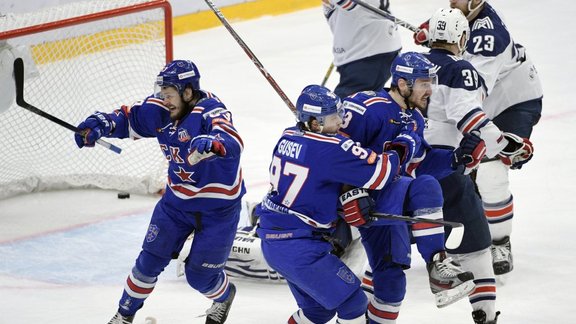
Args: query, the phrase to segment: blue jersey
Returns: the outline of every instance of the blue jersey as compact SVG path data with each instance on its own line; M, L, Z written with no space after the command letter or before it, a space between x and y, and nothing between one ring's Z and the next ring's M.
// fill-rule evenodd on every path
M115 128L110 137L126 138L130 137L135 139L149 137L156 137L168 162L168 183L164 199L172 206L183 211L199 211L227 207L240 200L246 192L240 165L240 155L243 148L242 140L233 125L231 114L217 97L207 91L201 91L202 97L182 120L174 121L170 119L168 108L163 105L161 100L152 97L115 111L109 115L115 123ZM194 137L207 134L214 136L222 142L226 150L225 157L217 157L211 153L205 156L205 159L198 160L191 154L190 145Z
M381 189L397 175L399 168L399 159L397 154L378 154L369 149L364 149L351 140L339 135L332 136L302 131L294 127L286 129L274 149L270 166L271 189L266 199L270 204L263 203L265 207L261 215L261 226L265 228L279 227L284 229L293 228L331 228L337 219L338 198L343 184L370 189Z

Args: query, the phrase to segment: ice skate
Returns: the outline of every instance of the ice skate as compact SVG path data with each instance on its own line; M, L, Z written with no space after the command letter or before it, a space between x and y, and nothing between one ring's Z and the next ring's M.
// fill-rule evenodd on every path
M435 296L436 306L439 308L443 308L467 296L474 289L475 285L473 281L474 277L472 272L462 270L459 264L451 258L446 256L445 252L440 252L434 255L432 262L427 264L427 268L429 275L430 289Z
M472 312L472 316L475 323L476 324L497 324L497 319L500 314L499 310L496 314L495 319L491 321L487 321L486 318L486 313L482 310L477 310Z
M122 316L118 311L108 323L109 324L129 324L133 322L134 316Z
M511 272L513 269L513 257L511 251L511 244L508 235L502 239L497 241L492 242L491 250L493 262L494 275L502 275Z
M220 324L225 323L233 301L235 296L236 290L235 286L231 282L230 287L230 292L228 298L224 301L219 303L214 301L211 308L206 311L207 318L205 324Z

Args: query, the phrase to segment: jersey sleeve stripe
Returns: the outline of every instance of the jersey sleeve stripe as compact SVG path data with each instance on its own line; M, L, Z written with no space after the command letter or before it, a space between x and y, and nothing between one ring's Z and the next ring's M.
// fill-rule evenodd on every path
M483 111L479 108L475 108L469 112L457 123L457 127L462 134L468 133L474 130L478 130L490 122L490 120Z
M240 136L234 128L227 125L221 124L217 125L212 129L216 130L220 130L224 132L229 135L237 141L241 148L242 150L244 146L244 145L242 140Z
M377 168L372 177L367 183L362 186L365 188L374 189L382 189L387 183L390 178L390 168L389 159L387 154L381 154L377 164Z

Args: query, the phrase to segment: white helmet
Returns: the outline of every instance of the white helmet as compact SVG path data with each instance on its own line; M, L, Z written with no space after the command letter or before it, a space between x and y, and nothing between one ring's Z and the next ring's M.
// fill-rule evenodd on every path
M457 44L460 53L463 53L466 47L470 32L469 23L467 19L460 10L455 8L456 9L438 9L431 18L429 24L429 40L431 43L436 42L444 42L450 44ZM466 38L464 44L459 43L464 34Z

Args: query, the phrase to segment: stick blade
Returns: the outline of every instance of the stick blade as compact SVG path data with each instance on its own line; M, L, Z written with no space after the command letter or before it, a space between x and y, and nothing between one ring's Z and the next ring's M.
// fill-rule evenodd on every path
M16 88L16 101L19 106L25 106L26 104L24 100L23 92L24 90L24 63L22 59L23 58L16 58L14 62L14 76Z
M464 233L464 227L465 226L462 225L458 226L453 226L449 235L446 240L445 245L447 249L455 249L459 247L462 241L462 240Z

